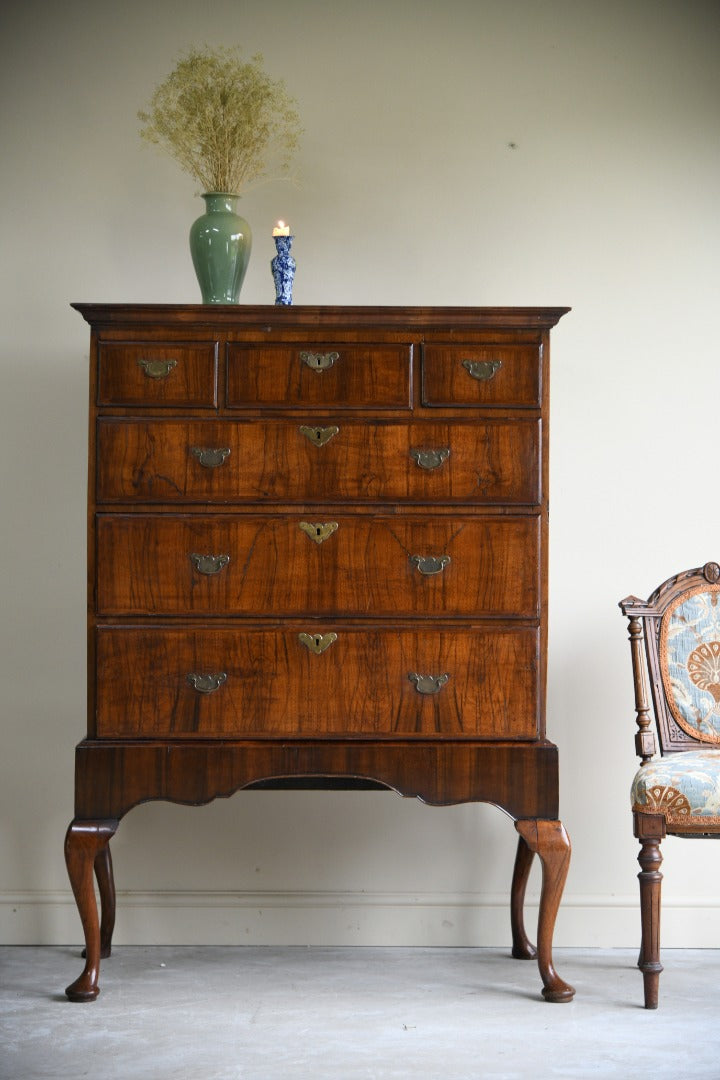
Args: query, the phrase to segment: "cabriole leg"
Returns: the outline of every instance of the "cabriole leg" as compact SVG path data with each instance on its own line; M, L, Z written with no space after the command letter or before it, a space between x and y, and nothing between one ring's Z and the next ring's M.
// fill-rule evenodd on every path
M512 957L520 959L535 959L537 955L537 950L527 937L524 924L524 903L526 890L534 854L521 834L519 837L511 887L511 919L512 941Z
M112 938L115 923L116 897L111 853L109 843L97 853L94 864L94 870L100 897L101 918L100 923L100 958L104 959L111 956ZM85 948L81 956L86 957Z
M103 922L107 938L108 952L114 917L114 888L112 884L112 871L109 859L100 858L117 828L118 822L114 820L92 821L76 821L70 823L65 842L65 855L68 873L82 923L85 939L85 967L79 978L65 989L66 995L72 1001L83 1002L95 1000L99 992L98 980L101 951L101 933L93 882L93 872L99 868L98 878L103 908Z
M572 1000L575 993L574 988L561 979L554 968L552 958L552 943L555 923L569 866L571 850L569 838L561 821L533 820L517 820L516 828L530 850L539 856L542 867L542 880L538 926L538 939L537 954L539 971L544 985L542 993L546 1000L552 1002L566 1002Z
M100 943L100 955L103 959L111 956L112 938L115 923L116 897L111 852L108 842L100 851L96 857L94 867L100 896L101 908Z

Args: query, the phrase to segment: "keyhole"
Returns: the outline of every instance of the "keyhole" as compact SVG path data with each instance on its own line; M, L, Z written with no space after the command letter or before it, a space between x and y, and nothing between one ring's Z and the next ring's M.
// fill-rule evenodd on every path
M321 535L321 529L320 527L316 527L316 535L319 536Z
M315 643L316 647L319 647L321 643L322 638L318 635L316 635L315 639Z

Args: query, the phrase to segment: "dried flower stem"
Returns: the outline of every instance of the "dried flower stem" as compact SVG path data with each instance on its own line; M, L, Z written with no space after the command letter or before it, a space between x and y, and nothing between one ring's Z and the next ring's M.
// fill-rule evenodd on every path
M293 154L297 148L301 131L295 99L290 97L282 80L272 80L262 69L263 57L255 54L249 62L242 62L236 49L206 49L190 49L163 82L156 87L147 111L140 111L137 116L142 122L141 137L169 154L208 192L240 193L266 172L269 158L276 154L279 174L286 174Z

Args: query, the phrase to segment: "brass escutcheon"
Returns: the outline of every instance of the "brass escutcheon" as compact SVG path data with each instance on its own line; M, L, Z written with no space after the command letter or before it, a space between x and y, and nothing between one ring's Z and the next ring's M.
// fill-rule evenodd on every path
M326 445L333 437L339 433L339 427L335 425L324 427L314 427L305 425L301 425L298 430L313 444L320 447Z
M502 366L502 361L498 359L483 361L467 359L462 361L462 365L468 372L471 377L479 381L487 381L493 378L496 373Z
M314 655L319 655L326 651L337 639L338 635L334 632L329 632L323 635L317 634L310 634L302 632L298 634L299 642L308 648Z
M409 560L414 564L421 574L428 576L434 575L442 572L451 561L451 557L447 555L437 556L428 556L412 555Z
M198 461L200 465L206 468L215 468L224 464L231 452L230 447L214 448L191 447L190 452Z
M137 363L142 369L146 377L158 380L166 378L177 365L177 359L154 359L138 358Z
M189 673L186 676L186 680L198 693L209 694L215 692L219 687L225 683L228 675L224 672L207 674Z
M450 448L425 449L410 449L410 455L420 468L430 471L439 468L448 458L450 454Z
M423 675L413 672L408 674L408 678L414 685L418 693L425 695L437 694L448 681L450 677L449 672L438 676L428 675Z
M301 362L305 364L312 370L318 373L323 372L331 368L338 359L340 354L336 351L324 353L305 351L301 351L299 355Z
M321 544L333 534L338 528L338 522L314 523L303 521L299 523L299 528L312 540L317 544Z
M216 555L208 554L190 553L189 557L198 572L205 575L214 575L218 573L228 565L230 558L230 554Z

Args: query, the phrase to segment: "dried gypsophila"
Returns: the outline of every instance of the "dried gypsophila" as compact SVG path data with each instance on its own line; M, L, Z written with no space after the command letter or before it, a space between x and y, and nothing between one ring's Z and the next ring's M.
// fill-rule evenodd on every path
M146 111L140 111L137 116L143 123L140 137L164 150L201 184L203 192L221 192L239 194L266 173L268 160L274 155L279 174L286 174L302 133L295 99L289 95L282 80L273 80L262 70L263 58L259 53L244 63L235 48L206 49L189 49L165 80L156 87Z

